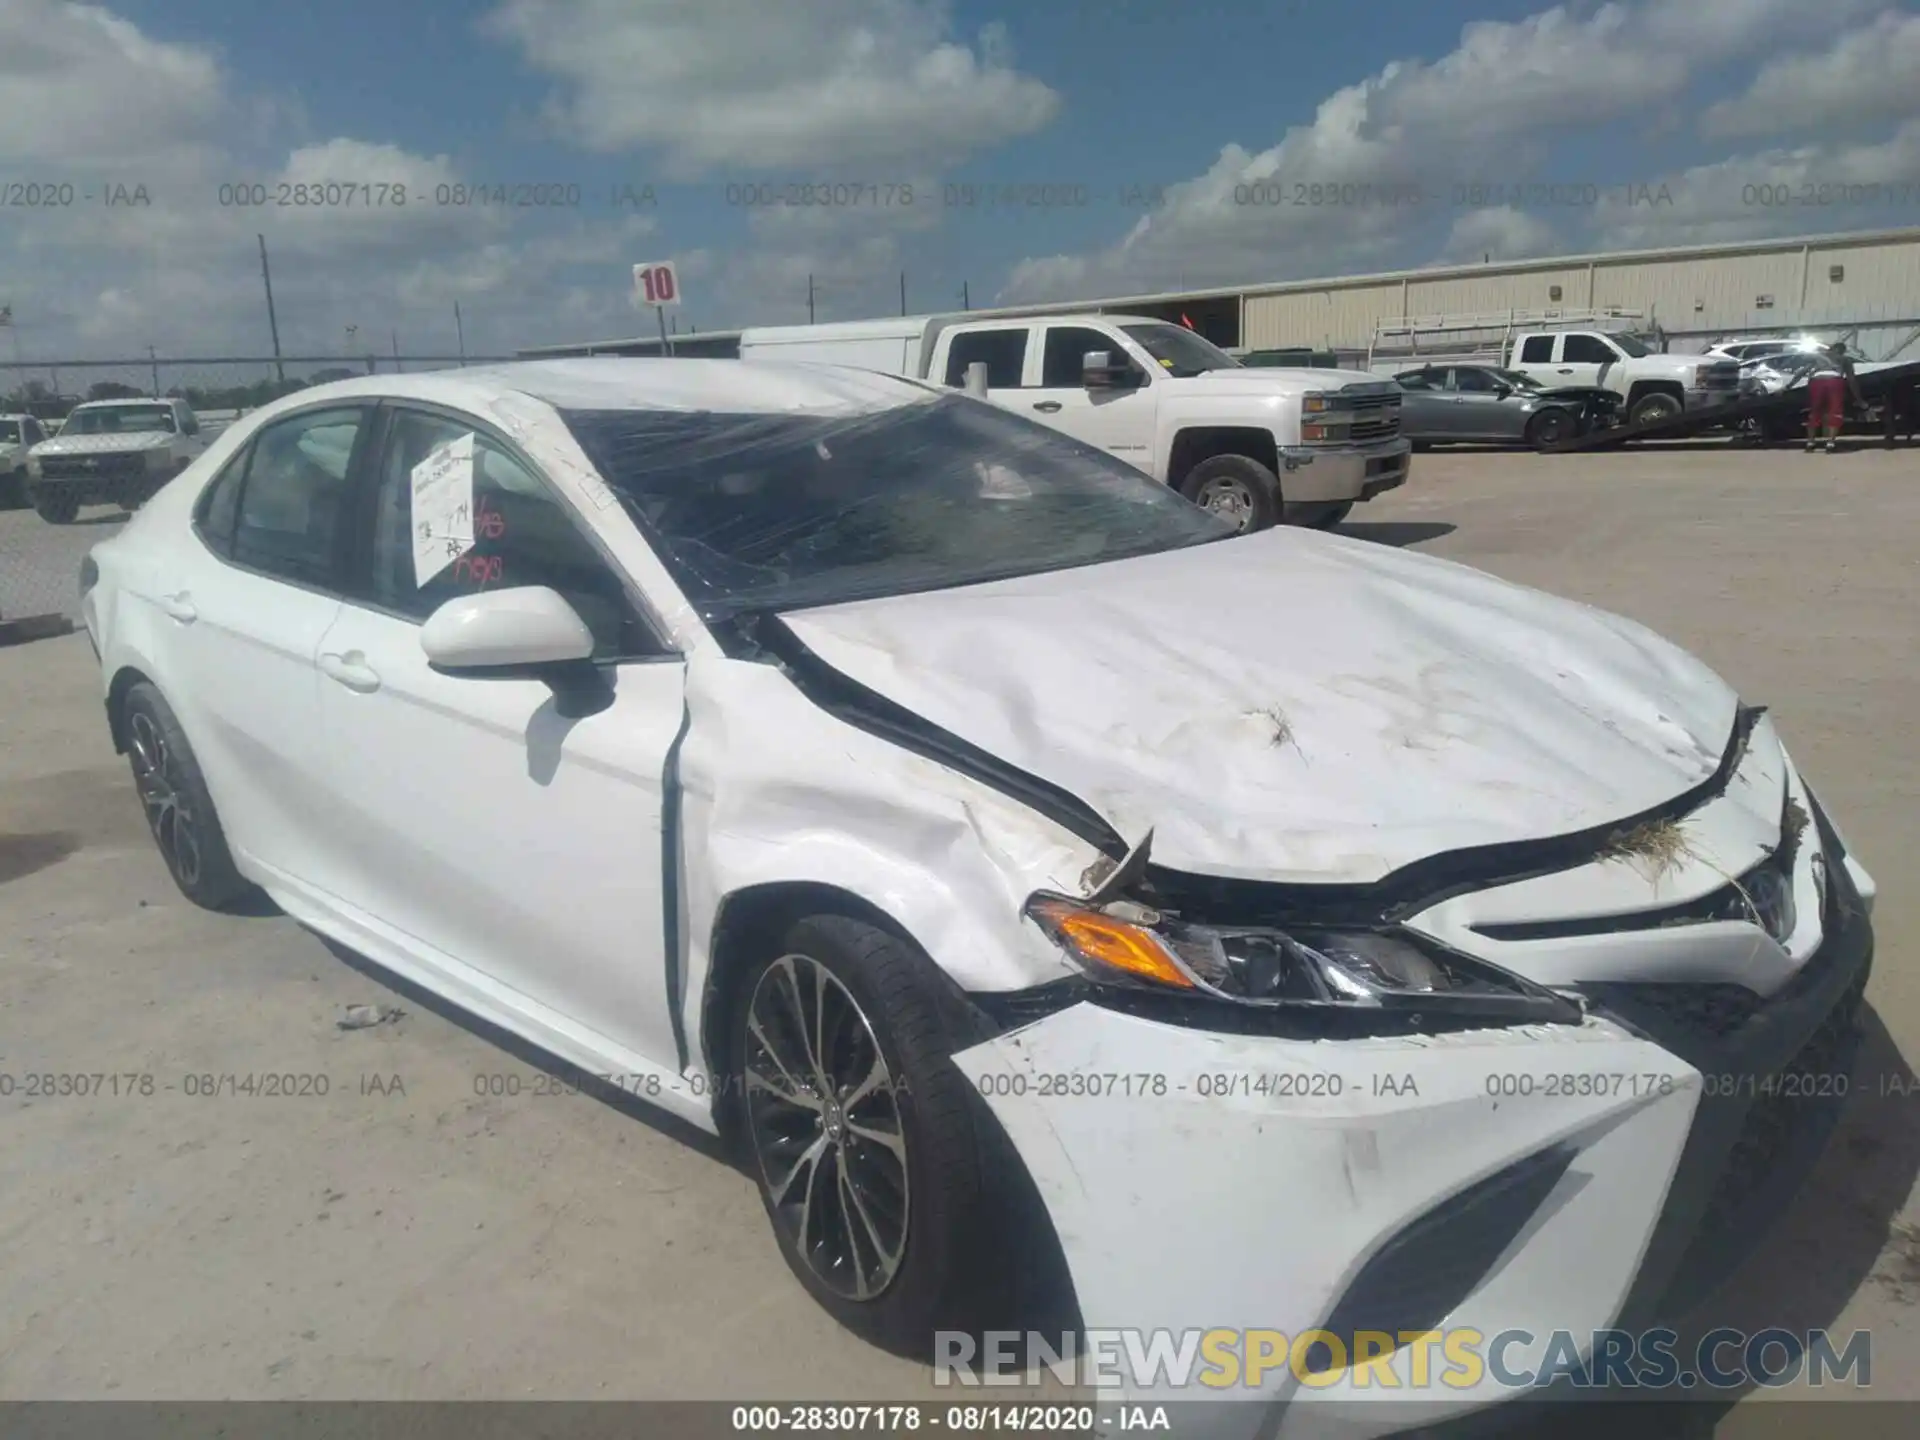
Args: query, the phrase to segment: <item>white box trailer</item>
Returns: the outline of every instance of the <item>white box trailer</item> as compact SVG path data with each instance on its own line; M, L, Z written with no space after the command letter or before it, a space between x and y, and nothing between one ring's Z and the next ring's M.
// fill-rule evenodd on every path
M741 331L739 358L837 363L904 376L918 376L923 343L938 317L924 316L813 325L751 328Z

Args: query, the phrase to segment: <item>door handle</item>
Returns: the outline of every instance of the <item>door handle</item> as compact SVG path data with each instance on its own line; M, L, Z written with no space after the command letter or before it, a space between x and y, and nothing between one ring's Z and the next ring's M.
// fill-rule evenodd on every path
M1034 402L1032 408L1037 411L1048 413L1058 412L1063 408L1060 401L1046 400L1038 402Z
M1573 373L1573 370L1569 367L1557 369L1557 373L1564 375L1569 375Z
M319 668L325 675L357 693L370 693L377 690L381 683L378 673L361 660L357 651L349 655L325 653L319 657Z
M197 619L197 609L191 602L190 592L182 591L174 594L160 596L159 603L164 612L180 623L189 624Z

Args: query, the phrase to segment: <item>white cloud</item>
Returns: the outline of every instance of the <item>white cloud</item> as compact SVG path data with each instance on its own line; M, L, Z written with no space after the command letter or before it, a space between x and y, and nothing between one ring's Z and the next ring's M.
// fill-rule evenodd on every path
M1920 118L1906 123L1887 139L1871 142L1823 142L1741 155L1686 169L1646 187L1656 195L1663 186L1672 202L1648 204L1644 192L1634 204L1619 196L1601 205L1596 213L1594 239L1605 248L1647 248L1670 244L1744 240L1782 234L1827 232L1867 228L1877 221L1911 224L1920 211Z
M824 179L858 168L942 165L1046 126L1059 110L1059 98L1048 86L1014 69L1004 27L990 27L973 43L954 39L947 6L937 0L507 0L482 22L486 33L514 44L531 64L560 83L546 116L561 132L593 151L656 150L677 177L728 167L754 172L822 167ZM871 173L864 177L885 184L901 175Z
M217 55L208 46L156 41L105 8L45 0L8 0L0 9L0 161L132 170L155 157L208 143L228 102Z
M1829 31L1834 22L1884 8L1867 0L1830 0L1816 8L1791 0L1720 0L1699 7L1645 0L1589 7L1564 4L1514 22L1472 22L1463 27L1457 47L1437 60L1401 59L1323 99L1310 123L1290 128L1276 144L1260 151L1229 143L1206 173L1166 188L1167 204L1101 251L1029 258L1015 267L1000 299L1015 302L1358 272L1404 261L1405 232L1422 217L1451 214L1446 254L1550 249L1557 226L1497 193L1500 183L1534 178L1564 186L1585 184L1584 177L1554 174L1545 164L1557 143L1630 127L1642 131L1664 128L1700 75L1775 47L1804 43ZM1457 185L1496 186L1485 200L1463 204ZM1575 213L1553 205L1556 220Z
M1743 94L1710 107L1702 117L1702 129L1713 137L1741 137L1822 132L1920 114L1920 15L1887 12L1859 29L1840 35L1825 52L1785 56L1764 66Z
M1555 228L1535 215L1510 205L1468 211L1454 223L1440 256L1441 260L1467 262L1489 258L1495 261L1526 259L1563 252L1563 244Z

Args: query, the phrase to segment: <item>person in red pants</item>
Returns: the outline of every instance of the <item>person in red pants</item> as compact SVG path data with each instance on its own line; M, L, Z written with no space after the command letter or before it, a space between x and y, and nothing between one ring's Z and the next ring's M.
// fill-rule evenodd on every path
M1846 404L1849 392L1863 411L1865 406L1844 341L1836 341L1822 352L1819 366L1809 379L1809 411L1806 449L1811 453L1824 435L1825 452L1834 453L1837 449L1837 438L1844 423Z

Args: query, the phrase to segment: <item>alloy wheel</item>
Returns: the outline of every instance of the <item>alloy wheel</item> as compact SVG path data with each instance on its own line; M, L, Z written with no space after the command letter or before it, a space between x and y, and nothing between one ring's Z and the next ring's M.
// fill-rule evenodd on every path
M145 711L136 711L129 719L129 752L136 783L153 836L177 882L189 889L199 881L201 870L201 852L195 814L179 783L176 760L158 724Z
M833 1293L857 1301L872 1301L887 1289L899 1271L908 1239L909 1195L906 1140L895 1082L871 1024L851 993L833 973L807 956L788 953L763 970L748 1001L743 1078L748 1126L775 1223L814 1276Z

